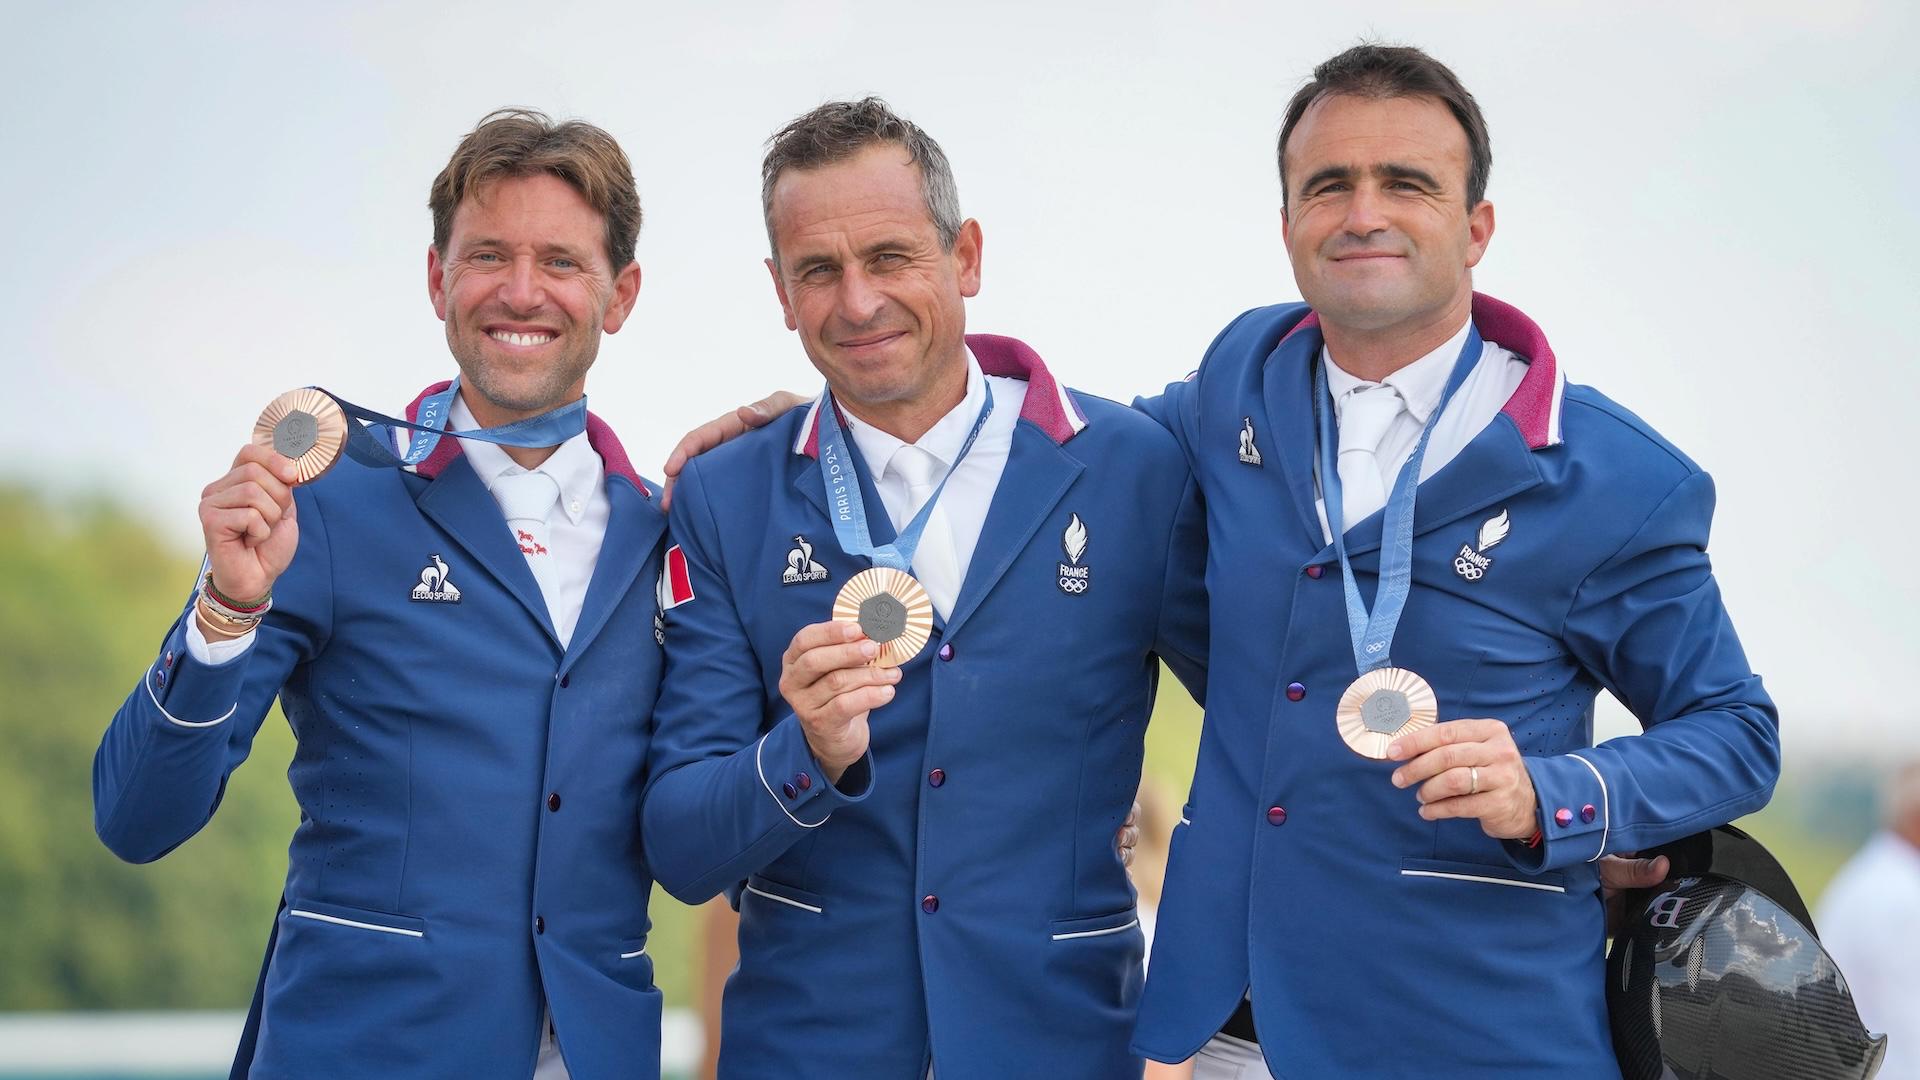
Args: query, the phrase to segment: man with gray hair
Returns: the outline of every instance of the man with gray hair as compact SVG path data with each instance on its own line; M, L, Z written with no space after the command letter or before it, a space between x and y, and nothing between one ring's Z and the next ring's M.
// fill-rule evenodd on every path
M1915 1080L1920 1077L1920 931L1913 920L1920 909L1920 760L1909 762L1889 779L1884 796L1883 825L1836 875L1820 901L1818 919L1821 943L1845 974L1866 1028L1888 1035L1888 1050L1879 1075L1882 1080Z
M663 614L667 666L644 816L646 847L662 885L689 903L732 889L741 911L740 962L725 991L719 1074L882 1078L1032 1076L1102 1080L1142 1074L1127 1044L1142 980L1142 936L1132 888L1113 840L1136 791L1161 657L1199 694L1205 622L1198 503L1173 437L1137 411L1061 387L1033 349L1009 337L965 334L965 301L981 288L982 228L960 215L951 172L937 143L875 99L821 105L773 137L763 171L772 281L787 321L828 386L815 402L686 466L672 506L669 567L686 596Z

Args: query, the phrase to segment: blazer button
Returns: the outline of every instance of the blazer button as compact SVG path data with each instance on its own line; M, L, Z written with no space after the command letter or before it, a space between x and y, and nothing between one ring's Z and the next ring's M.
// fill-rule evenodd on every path
M546 805L550 812L557 812L561 805L562 801L560 794L556 792L549 794L546 801Z
M1573 818L1572 811L1568 808L1563 807L1556 810L1554 815L1554 819L1557 825L1564 828L1571 825Z
M931 787L938 788L944 784L946 777L943 769L935 768L928 773L928 782Z
M1266 816L1269 824L1276 827L1282 825L1286 822L1288 814L1284 807L1276 805L1268 809Z
M154 681L156 686L160 687L164 687L166 682L166 674L164 670L156 669L154 673Z
M805 791L810 790L812 783L810 776L806 772L801 772L796 775L793 782L800 791Z
M170 650L165 653L163 660L163 666L170 668L174 662L174 653Z
M798 798L798 789L793 783L787 782L782 785L782 791L786 798L790 800Z
M953 659L955 652L951 643L943 643L937 654L942 661L950 661Z
M1296 681L1288 684L1285 691L1286 697L1291 701L1301 701L1306 695L1306 688L1303 683Z
M545 927L544 918L540 916L536 916L534 923L534 929L536 934L544 934Z
M939 905L939 900L937 895L928 894L921 902L921 906L924 913L931 914L937 912Z
M1587 804L1582 807L1580 814L1581 820L1585 823L1589 823L1593 822L1596 816L1596 807L1592 804Z
M570 673L562 676L559 681L561 687L566 689L570 684Z
M1323 575L1324 571L1324 567L1317 565L1310 565L1305 568L1305 574L1312 579L1320 579Z

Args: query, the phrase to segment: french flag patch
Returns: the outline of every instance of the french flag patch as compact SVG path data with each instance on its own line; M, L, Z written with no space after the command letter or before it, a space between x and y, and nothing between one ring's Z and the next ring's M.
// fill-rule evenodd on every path
M678 544L667 549L663 563L657 594L660 611L670 610L694 599L694 593L691 583L690 573L685 554Z

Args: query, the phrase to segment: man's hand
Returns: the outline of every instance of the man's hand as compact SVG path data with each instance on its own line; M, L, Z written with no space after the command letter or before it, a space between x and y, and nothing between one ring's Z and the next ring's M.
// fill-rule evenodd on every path
M293 462L273 451L249 444L235 456L232 470L203 489L198 511L215 588L232 599L247 601L268 595L275 580L286 570L296 552L298 535L292 486L297 474Z
M1670 870L1669 860L1664 856L1647 859L1636 859L1631 852L1607 856L1599 860L1598 867L1606 913L1606 934L1616 937L1624 928L1624 895L1627 890L1653 888L1664 882Z
M1527 839L1537 829L1538 805L1531 779L1506 723L1491 719L1466 719L1444 722L1391 742L1388 752L1389 759L1406 762L1391 775L1395 787L1404 788L1419 784L1420 818L1430 821L1454 818L1477 818L1485 834L1498 839Z
M664 480L661 505L663 511L669 508L672 487L688 460L749 431L769 423L793 408L810 400L791 392L777 391L758 402L738 408L698 427L683 436L663 466Z
M1131 868L1140 835L1139 825L1142 809L1140 802L1136 799L1117 832L1115 839L1116 848L1124 867Z
M810 748L832 782L837 783L848 767L865 755L869 744L868 713L892 700L900 669L871 665L880 648L855 623L830 621L807 626L797 632L782 658L781 693L802 724Z

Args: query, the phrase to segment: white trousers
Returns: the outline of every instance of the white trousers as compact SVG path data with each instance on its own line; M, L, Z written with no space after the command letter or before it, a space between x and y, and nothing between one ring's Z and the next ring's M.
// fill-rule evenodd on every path
M1273 1080L1257 1045L1222 1033L1217 1034L1194 1055L1194 1080Z
M556 1040L550 1010L543 1014L540 1041L533 1080L571 1080Z

